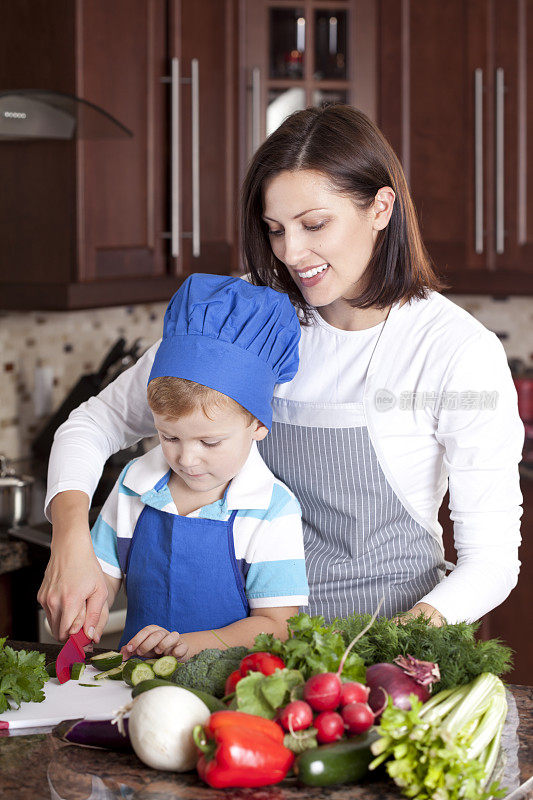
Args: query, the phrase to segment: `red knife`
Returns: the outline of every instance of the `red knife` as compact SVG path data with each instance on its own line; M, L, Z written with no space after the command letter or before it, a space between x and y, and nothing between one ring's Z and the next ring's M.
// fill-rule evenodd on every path
M82 628L78 633L70 636L58 655L56 662L56 672L59 683L64 683L70 679L71 665L77 662L83 662L85 659L85 654L84 647L93 640L86 636Z

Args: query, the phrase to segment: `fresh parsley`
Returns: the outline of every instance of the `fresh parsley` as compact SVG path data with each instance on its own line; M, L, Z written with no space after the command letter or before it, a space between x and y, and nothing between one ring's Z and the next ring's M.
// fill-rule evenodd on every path
M49 678L45 668L45 655L35 651L29 651L24 650L16 651L8 646L4 646L7 637L2 637L0 641L0 713L13 708L13 704L18 708L22 702L42 702L45 698L43 690L44 684Z
M256 637L253 650L272 652L281 657L287 668L300 670L305 680L316 673L327 672L336 672L347 646L342 635L333 625L326 626L323 616L311 617L306 614L298 614L288 620L289 639L282 641L270 634L261 634ZM362 657L352 650L347 657L342 673L343 678L364 683L366 671Z

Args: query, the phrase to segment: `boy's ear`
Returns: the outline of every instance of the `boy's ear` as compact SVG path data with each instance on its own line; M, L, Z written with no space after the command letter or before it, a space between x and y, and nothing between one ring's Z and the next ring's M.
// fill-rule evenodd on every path
M264 439L267 435L269 431L267 427L257 420L255 420L254 424L255 428L252 434L252 439L256 441L260 441Z

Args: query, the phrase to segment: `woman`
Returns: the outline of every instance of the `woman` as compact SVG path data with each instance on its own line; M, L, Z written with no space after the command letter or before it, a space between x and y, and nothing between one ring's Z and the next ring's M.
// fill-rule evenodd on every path
M520 508L518 471L523 435L514 388L500 342L481 324L437 292L440 287L422 243L415 214L401 166L386 140L364 114L343 105L309 109L291 115L254 154L244 185L242 210L244 259L252 281L287 292L301 315L300 369L292 383L276 387L272 431L260 451L272 471L295 492L302 506L311 614L322 614L328 619L351 613L373 611L384 596L383 614L427 613L435 624L476 619L503 601L517 581ZM154 432L144 393L156 345L135 366L73 414L58 431L50 461L48 497L54 528L51 558L38 596L59 639L82 626L98 640L105 621L100 614L107 593L90 542L86 513L103 465L109 454ZM437 513L448 486L458 563L447 577Z

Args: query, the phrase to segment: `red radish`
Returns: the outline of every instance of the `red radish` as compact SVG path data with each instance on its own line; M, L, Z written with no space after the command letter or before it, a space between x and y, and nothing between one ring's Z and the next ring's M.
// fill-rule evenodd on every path
M300 700L289 702L281 711L277 720L286 731L296 731L308 728L313 723L313 711L309 704Z
M367 703L370 690L367 686L357 682L347 682L342 684L340 705L343 706L353 702Z
M340 703L341 691L342 685L338 673L320 673L309 678L304 685L303 694L304 698L314 711L332 711L336 709Z
M341 714L344 723L347 729L350 734L361 734L370 728L374 722L374 715L367 703L353 702L343 707Z
M230 674L226 680L224 692L226 696L232 694L235 692L235 687L242 677L240 670L235 670Z
M318 714L314 720L313 725L317 732L317 741L322 744L333 742L341 738L344 734L344 723L343 719L339 713L332 711L325 711Z
M257 652L246 656L242 660L240 664L240 669L241 677L246 677L249 671L260 672L265 675L269 675L274 673L276 669L285 669L285 664L282 659L275 655L267 652Z
M383 597L379 603L376 610L367 626L355 637L346 649L340 661L338 669L336 673L322 673L315 675L308 679L304 686L304 698L315 711L333 711L338 707L341 699L342 685L340 677L345 663L349 653L355 644L371 626L376 618L384 599Z

